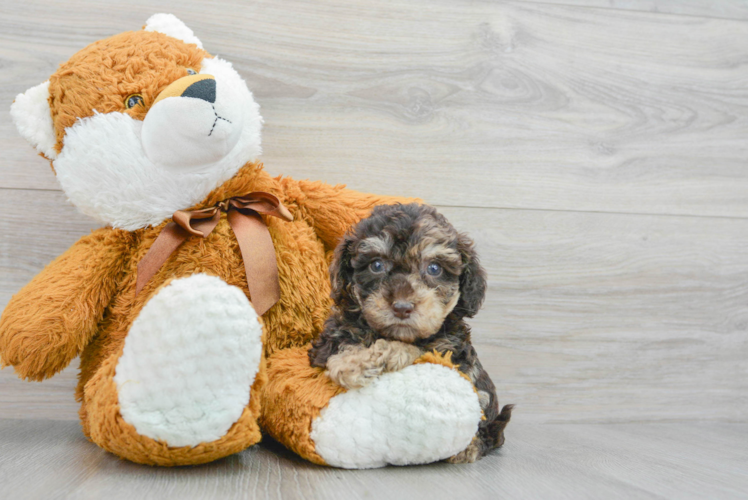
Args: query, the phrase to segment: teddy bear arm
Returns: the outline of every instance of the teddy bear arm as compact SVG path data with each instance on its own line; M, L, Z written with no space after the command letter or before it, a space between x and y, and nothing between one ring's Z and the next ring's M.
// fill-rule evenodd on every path
M51 263L11 299L0 317L0 361L3 366L13 365L18 376L31 380L42 380L50 377L66 367L84 348L96 332L97 326L114 293L116 284L123 267L125 244L122 237L124 232L104 227L81 239Z
M368 216L373 208L378 205L388 204L422 202L421 199L380 195L364 193L348 189L341 185L334 186L320 182L304 181L298 181L299 196L296 200L300 210L306 214L312 222L317 235L322 241L328 251L334 249L338 242L348 228L362 219Z

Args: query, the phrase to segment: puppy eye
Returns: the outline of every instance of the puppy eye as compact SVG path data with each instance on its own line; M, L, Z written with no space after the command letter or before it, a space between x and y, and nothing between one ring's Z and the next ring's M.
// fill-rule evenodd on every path
M378 274L384 272L385 268L385 266L382 260L378 259L376 259L369 264L369 267L372 273Z
M198 73L194 70L190 68L187 68L187 71L189 75L194 75Z
M139 94L132 94L125 99L125 105L126 109L130 109L138 105L142 105L144 101L141 95Z
M430 276L434 276L435 277L441 275L442 271L442 266L437 263L430 263L427 268L427 272Z

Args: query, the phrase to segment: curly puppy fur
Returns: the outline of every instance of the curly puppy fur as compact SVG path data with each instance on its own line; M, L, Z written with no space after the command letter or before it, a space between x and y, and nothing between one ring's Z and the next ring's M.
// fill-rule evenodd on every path
M342 345L337 354L329 357L327 363L327 375L340 385L349 389L362 387L384 372L397 371L411 364L422 354L419 348L399 341L388 341L384 339L378 339L370 348L362 345Z
M470 341L470 329L463 319L475 316L483 302L486 288L486 274L480 264L471 239L460 233L432 207L423 204L377 206L370 216L351 228L337 247L330 269L334 305L323 332L314 342L309 354L312 366L325 367L330 378L346 388L362 387L384 372L399 370L412 363L423 353L435 350L441 354L451 353L452 361L468 376L476 387L485 418L480 424L476 437L467 449L448 460L454 463L473 462L504 443L503 430L511 418L512 405L506 405L500 413L494 385L482 366Z

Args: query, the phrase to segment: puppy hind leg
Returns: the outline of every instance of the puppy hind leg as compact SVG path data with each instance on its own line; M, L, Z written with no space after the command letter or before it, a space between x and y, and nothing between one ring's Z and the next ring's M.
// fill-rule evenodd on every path
M448 459L449 463L471 463L477 461L494 449L504 445L504 429L510 420L513 405L505 405L500 412L494 384L476 357L472 366L468 371L477 391L479 401L485 420L481 421L475 437L470 445L460 453Z
M482 444L479 437L476 436L467 448L459 453L445 460L449 463L455 464L468 463L473 463L482 457Z
M479 429L475 437L469 446L461 452L447 459L446 461L453 464L466 463L473 463L489 453L493 449L500 447L504 444L504 429L510 420L512 410L514 406L510 404L503 407L501 413L489 422L483 421L479 425Z

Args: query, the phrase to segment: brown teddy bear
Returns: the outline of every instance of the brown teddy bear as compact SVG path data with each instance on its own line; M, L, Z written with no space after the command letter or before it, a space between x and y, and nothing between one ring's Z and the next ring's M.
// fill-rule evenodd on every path
M59 67L49 80L18 96L10 110L19 132L50 162L67 197L79 210L108 225L82 238L13 297L0 318L0 359L24 378L38 381L55 375L80 354L81 368L76 394L84 433L99 446L124 458L144 464L178 465L208 462L242 450L260 441L262 429L305 458L316 463L352 468L433 462L455 455L470 444L482 415L474 387L448 360L432 354L401 371L387 374L360 390L345 390L331 382L320 369L309 367L307 344L320 333L330 307L329 254L349 226L368 215L373 206L401 200L356 192L321 183L269 176L258 161L262 117L249 89L230 63L207 53L191 30L171 14L156 14L141 31L126 32L89 45Z

